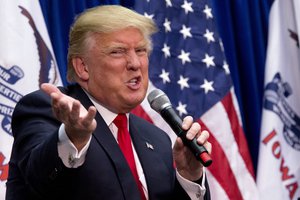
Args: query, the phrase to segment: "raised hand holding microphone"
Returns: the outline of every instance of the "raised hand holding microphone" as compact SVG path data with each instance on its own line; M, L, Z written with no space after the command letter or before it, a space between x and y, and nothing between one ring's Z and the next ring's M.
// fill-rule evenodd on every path
M158 112L170 126L177 135L178 137L174 146L173 151L174 157L176 164L177 170L183 169L186 178L191 180L195 179L195 175L197 175L201 165L208 166L213 162L209 154L211 151L211 144L207 140L210 134L206 131L201 131L201 127L198 123L194 122L191 116L184 117L183 122L173 109L169 99L165 93L160 90L156 89L151 92L148 96L148 101L152 109Z
M199 180L203 175L203 173L202 162L199 162L195 155L190 149L190 147L186 146L183 142L183 140L179 137L178 137L175 142L173 149L173 155L176 165L177 171L184 177L189 180L194 181ZM211 151L211 145L207 140L209 137L209 133L206 131L201 131L201 126L197 123L193 122L193 118L190 116L188 116L183 119L183 123L182 124L183 130L186 130L186 138L191 141L192 139L196 140L198 144L205 146L209 154Z

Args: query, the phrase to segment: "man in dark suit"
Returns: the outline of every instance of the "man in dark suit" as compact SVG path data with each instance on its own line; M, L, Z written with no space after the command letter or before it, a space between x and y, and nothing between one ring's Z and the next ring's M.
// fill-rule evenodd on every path
M70 31L70 38L68 60L68 79L72 84L64 88L58 88L49 84L43 84L41 90L29 94L22 98L15 108L12 121L12 129L14 137L14 143L10 162L6 198L15 200L54 199L121 200L156 199L210 199L209 190L203 167L178 137L173 148L168 135L157 127L130 113L145 97L148 86L148 57L151 50L151 43L150 36L157 30L153 21L128 9L118 6L100 6L86 11L77 18ZM211 151L211 145L207 140L209 136L208 131L202 131L198 123L193 123L192 117L185 117L181 128L187 130L187 139L197 138L197 142ZM119 125L118 119L124 122L126 127ZM120 138L128 134L126 143ZM122 143L128 144L125 148Z

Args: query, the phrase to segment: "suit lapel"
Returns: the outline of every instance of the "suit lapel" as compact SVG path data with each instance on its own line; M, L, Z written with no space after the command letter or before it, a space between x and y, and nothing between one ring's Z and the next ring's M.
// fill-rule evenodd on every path
M164 177L159 176L167 167L160 157L163 155L159 155L158 151L156 151L156 147L151 139L147 135L151 134L144 129L139 126L137 121L135 120L136 116L130 114L130 132L132 139L141 164L143 169L148 189L149 199L153 199L151 194L155 194L161 183L162 185L167 178L168 177L162 176ZM170 176L170 174L167 175Z

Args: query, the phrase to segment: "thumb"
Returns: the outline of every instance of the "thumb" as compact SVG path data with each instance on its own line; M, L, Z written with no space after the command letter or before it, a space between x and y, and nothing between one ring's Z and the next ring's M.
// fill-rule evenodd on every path
M41 85L41 89L46 93L51 96L52 92L53 93L61 94L61 92L55 85L48 83L44 83Z
M178 139L177 137L174 145L173 148L174 151L181 151L182 148L184 148L184 145L182 140L179 136Z

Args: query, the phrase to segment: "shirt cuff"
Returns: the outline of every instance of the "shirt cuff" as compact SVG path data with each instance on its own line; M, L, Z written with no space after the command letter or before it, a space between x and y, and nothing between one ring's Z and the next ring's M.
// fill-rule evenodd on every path
M76 168L80 166L84 163L87 150L90 144L91 138L90 136L90 138L86 145L84 146L80 152L79 153L77 149L75 146L68 137L65 131L65 127L64 124L62 124L59 129L58 136L59 139L58 144L58 153L64 165L69 168Z
M205 184L205 178L206 180L205 172L205 168L203 168L203 173L202 180L201 184L198 184L194 182L188 180L183 177L179 174L177 170L176 171L176 176L178 181L182 187L184 189L191 199L192 200L202 200L204 197L206 191Z

